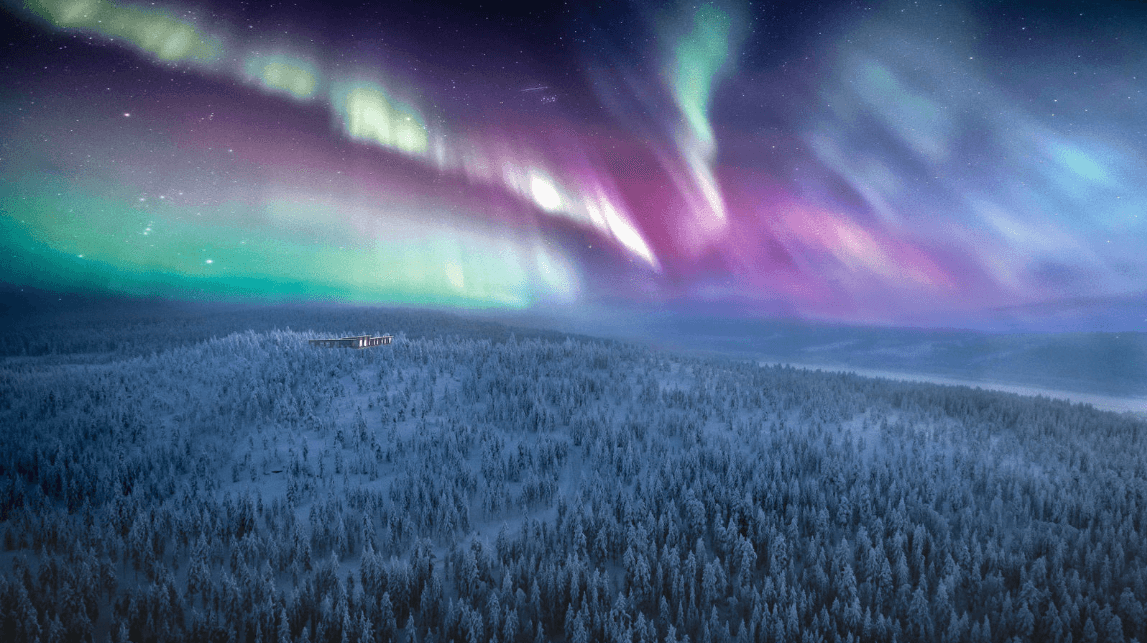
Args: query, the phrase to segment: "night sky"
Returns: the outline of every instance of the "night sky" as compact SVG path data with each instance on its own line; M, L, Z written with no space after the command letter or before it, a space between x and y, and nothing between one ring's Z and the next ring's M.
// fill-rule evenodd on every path
M7 0L0 38L0 281L19 287L188 299L319 300L585 315L668 310L751 316L781 316L863 323L977 326L1009 309L1035 327L1058 310L1073 310L1083 327L1105 310L1147 300L1147 16L1138 3L598 3L534 4L147 2L101 0ZM1137 312L1121 320L1125 329L1147 328Z

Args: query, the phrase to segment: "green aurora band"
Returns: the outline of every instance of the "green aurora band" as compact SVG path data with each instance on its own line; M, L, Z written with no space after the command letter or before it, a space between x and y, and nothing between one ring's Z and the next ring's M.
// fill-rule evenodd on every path
M539 246L490 231L423 224L396 235L410 221L378 219L378 233L363 236L329 223L340 218L323 205L268 201L262 204L261 222L251 222L250 208L239 204L219 204L208 208L159 203L142 210L125 201L97 195L77 184L39 175L8 184L0 194L0 253L6 256L8 280L36 287L192 298L318 299L477 308L526 308L540 299L571 299L576 293L576 280L568 266Z

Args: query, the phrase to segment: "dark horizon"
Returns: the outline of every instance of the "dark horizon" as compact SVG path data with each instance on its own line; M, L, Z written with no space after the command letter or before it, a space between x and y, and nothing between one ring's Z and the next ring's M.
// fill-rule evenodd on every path
M55 339L78 334L103 347L85 358L111 359L193 345L227 335L280 330L380 334L397 333L373 320L404 319L411 337L422 337L421 324L454 326L468 331L477 328L504 338L513 334L550 339L613 340L670 354L704 356L765 363L785 363L801 368L863 373L876 377L976 386L1088 403L1101 408L1138 410L1147 406L1147 333L1136 331L972 329L949 327L889 327L778 317L740 317L721 311L634 314L631 310L616 312L608 317L386 305L365 305L353 302L291 300L267 302L114 297L0 289L0 326L6 329L0 341L0 359L24 359L47 355L65 356L77 350L74 342ZM144 329L170 324L183 329L174 344L151 346L141 353L129 338Z
M769 323L811 327L935 331L963 331L992 334L1026 334L1147 333L1147 300L1114 298L1085 298L987 310L974 315L922 316L897 323L873 323L798 315L790 311L769 311L729 302L705 306L687 306L678 301L639 306L630 302L606 301L579 311L576 306L547 309L512 310L421 305L402 302L363 302L336 298L306 299L290 296L274 299L245 296L222 298L210 293L174 297L157 294L131 294L106 290L54 290L0 282L0 320L14 321L37 315L81 314L93 309L109 312L124 306L135 311L153 308L205 306L251 308L315 304L323 306L371 307L442 312L542 327L573 328L583 326L591 330L586 334L649 340L647 328L677 319L684 324L710 321L719 326L726 323Z

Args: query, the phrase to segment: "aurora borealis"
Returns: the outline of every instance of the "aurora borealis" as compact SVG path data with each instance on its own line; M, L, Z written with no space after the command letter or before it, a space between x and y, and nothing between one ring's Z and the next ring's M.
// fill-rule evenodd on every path
M45 288L189 298L312 299L519 310L722 309L856 322L945 324L1005 307L1056 307L1059 302L1145 300L1147 285L1147 18L1129 3L944 3L932 2L621 4L601 8L310 3L289 6L108 0L7 1L0 107L0 245L5 283Z

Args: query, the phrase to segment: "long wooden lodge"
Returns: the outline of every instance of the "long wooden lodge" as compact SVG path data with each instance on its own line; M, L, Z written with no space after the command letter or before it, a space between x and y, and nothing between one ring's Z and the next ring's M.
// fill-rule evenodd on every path
M382 345L388 345L392 343L393 336L387 335L373 337L369 335L356 336L339 338L334 338L314 339L308 340L312 346L352 348L359 349Z

